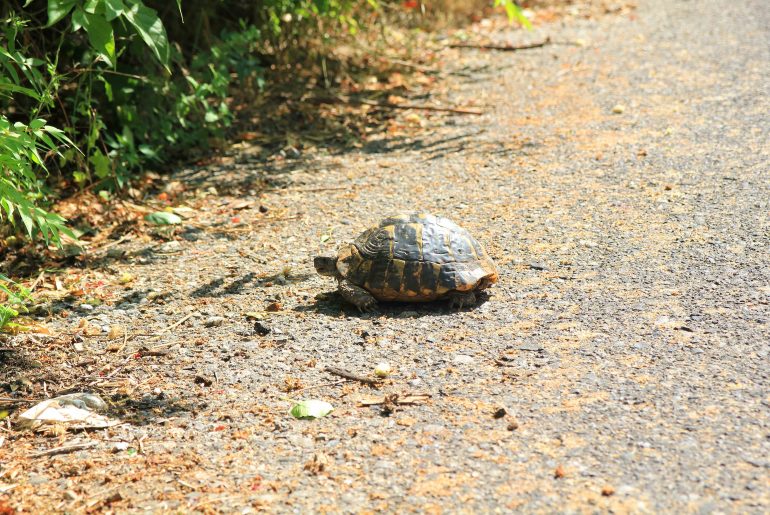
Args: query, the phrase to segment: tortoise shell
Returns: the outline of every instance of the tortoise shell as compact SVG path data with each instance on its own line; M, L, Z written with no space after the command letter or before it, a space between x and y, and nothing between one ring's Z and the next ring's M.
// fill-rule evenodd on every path
M366 230L350 245L342 248L338 254L337 267L340 274L354 284L363 287L379 300L392 301L432 301L452 292L465 292L482 289L497 281L496 267L483 248L467 231L448 219L427 214L411 214L386 218L378 226Z

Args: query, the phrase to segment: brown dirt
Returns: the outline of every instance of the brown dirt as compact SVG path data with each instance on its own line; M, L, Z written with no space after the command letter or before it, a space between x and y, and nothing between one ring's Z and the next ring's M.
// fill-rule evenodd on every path
M52 334L19 335L4 343L2 381L12 409L0 434L0 510L30 513L349 512L766 512L770 504L767 375L770 309L767 109L770 55L756 41L767 40L767 17L756 0L702 6L657 0L604 17L572 15L538 26L538 33L491 31L486 40L520 42L548 35L561 44L521 53L444 50L440 56L448 91L433 101L484 109L482 117L407 111L356 151L257 158L256 146L245 141L217 163L183 170L174 177L186 190L168 201L188 206L182 227L172 232L134 233L108 248L92 249L82 269L49 270L37 286L38 295L50 297L50 315L31 321ZM454 313L442 305L383 305L378 315L360 315L340 302L330 282L313 274L311 256L334 249L386 215L418 209L448 216L470 230L498 263L501 281L477 307ZM20 407L69 389L100 392L124 424L108 430L35 434L13 429ZM323 370L330 365L368 376L380 361L388 361L396 372L376 387L346 381ZM294 420L288 413L293 399L322 398L335 406L333 414L315 421ZM95 442L95 447L60 456L31 457L35 452L79 442ZM427 394L424 403L398 405L406 394ZM386 408L360 404L387 395Z

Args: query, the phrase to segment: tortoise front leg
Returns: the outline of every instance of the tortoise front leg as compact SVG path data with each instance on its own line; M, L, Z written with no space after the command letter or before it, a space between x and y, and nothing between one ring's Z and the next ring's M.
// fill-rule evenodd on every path
M471 306L476 304L477 300L474 291L470 291L468 292L454 292L449 295L449 303L450 309L457 307L458 309L462 309L465 306Z
M338 286L338 290L341 296L348 302L356 306L360 312L368 312L376 310L377 301L368 291L361 287L356 285L345 279L341 279Z

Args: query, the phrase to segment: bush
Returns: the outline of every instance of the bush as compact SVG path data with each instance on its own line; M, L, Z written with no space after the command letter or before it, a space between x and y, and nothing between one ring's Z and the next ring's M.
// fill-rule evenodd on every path
M299 62L323 63L324 80L327 72L323 52L334 38L358 32L361 16L378 10L378 0L190 0L171 2L145 0L10 0L0 4L0 161L0 239L9 229L60 247L63 235L75 238L63 218L45 210L61 191L87 187L107 192L125 187L134 174L146 167L203 152L224 140L224 132L235 119L231 107L234 98L243 103L260 92L270 78L281 80L279 73L295 71ZM24 289L0 275L0 328L23 307L27 297ZM513 0L492 0L514 18L522 14ZM403 8L414 2L396 2L392 7Z
M60 235L66 231L63 219L42 209L53 194L47 186L49 173L57 175L59 186L94 187L98 190L122 188L135 172L152 163L171 160L190 149L205 149L220 140L233 119L227 100L235 81L243 90L258 91L264 84L264 69L275 56L293 45L312 28L331 23L350 28L358 25L349 14L353 0L272 0L253 2L195 0L183 3L130 0L40 0L28 2L5 2L0 13L5 29L0 36L0 145L0 221L23 226L29 236L40 236L47 242L60 243Z

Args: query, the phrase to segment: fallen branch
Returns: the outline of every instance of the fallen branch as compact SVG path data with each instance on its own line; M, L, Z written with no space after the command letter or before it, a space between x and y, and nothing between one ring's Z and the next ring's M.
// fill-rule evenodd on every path
M34 458L46 456L52 456L57 455L66 454L93 447L98 444L95 442L86 442L88 443L76 444L53 448L46 451L35 453L28 456Z
M347 382L350 379L343 379L341 380L329 383L324 383L310 386L297 389L292 392L293 393L299 392L322 387L339 385Z
M324 370L329 373L343 378L360 382L365 384L372 385L376 385L381 382L377 380L361 376L355 374L339 368L327 366Z
M0 403L16 403L33 402L37 402L37 400L35 399L25 399L6 397L0 397Z
M404 395L392 394L384 396L362 399L359 403L360 406L370 406L387 404L402 405L414 405L424 403L430 399L430 394L410 394Z
M440 73L440 71L434 68L409 61L404 60L385 56L381 58L393 64L399 65L410 68L412 68L425 73Z
M346 190L350 190L352 186L337 186L333 187L304 188L299 187L293 188L273 188L262 190L264 192L314 192L325 191Z
M551 39L549 37L542 41L537 43L517 45L513 45L475 44L460 43L447 45L451 48L493 50L500 51L515 51L538 48L551 44Z
M483 111L473 109L444 107L418 104L398 104L387 102L377 102L364 99L359 99L340 97L326 97L310 99L311 102L319 104L337 104L360 105L366 105L374 107L393 109L400 109L411 110L409 109L443 112L449 112L458 114L479 115L484 115Z

